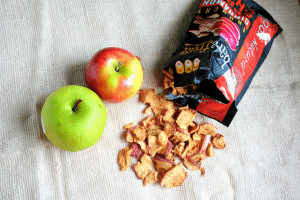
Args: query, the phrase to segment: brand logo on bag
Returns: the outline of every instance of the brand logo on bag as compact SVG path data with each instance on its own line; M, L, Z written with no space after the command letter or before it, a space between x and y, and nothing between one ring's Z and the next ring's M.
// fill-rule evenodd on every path
M244 23L247 30L248 30L251 24L250 20L248 19L253 17L253 11L249 10L248 9L242 1L243 0L232 1L234 0L227 0L227 2L224 0L203 0L201 4L200 3L200 7L209 7L209 8L206 9L211 9L210 7L213 6L220 6L223 8L223 12L229 14L231 17L232 18L239 20L239 21ZM206 10L205 12L211 12Z

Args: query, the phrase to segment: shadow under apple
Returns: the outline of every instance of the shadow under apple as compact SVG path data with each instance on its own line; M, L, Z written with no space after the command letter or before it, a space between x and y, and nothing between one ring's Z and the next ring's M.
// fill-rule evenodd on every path
M36 104L36 109L37 119L39 131L39 139L40 139L44 142L46 142L50 144L50 142L47 138L45 134L43 132L41 118L41 113L44 102L45 102L48 95L42 95L38 100Z
M68 67L66 68L68 69L66 73L66 77L67 85L77 85L87 87L85 81L85 70L88 63L86 62L75 65L71 65Z

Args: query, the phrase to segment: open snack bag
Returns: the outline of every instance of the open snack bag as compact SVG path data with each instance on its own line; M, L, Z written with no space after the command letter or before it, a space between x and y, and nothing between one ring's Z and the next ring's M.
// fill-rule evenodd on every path
M182 42L170 58L168 65L164 70L164 89L171 89L171 93L167 96L169 100L173 100L180 104L188 106L207 116L215 119L228 127L237 112L237 106L250 84L254 76L267 56L269 52L274 39L282 30L267 11L252 0L202 0L196 14L187 30L184 38Z

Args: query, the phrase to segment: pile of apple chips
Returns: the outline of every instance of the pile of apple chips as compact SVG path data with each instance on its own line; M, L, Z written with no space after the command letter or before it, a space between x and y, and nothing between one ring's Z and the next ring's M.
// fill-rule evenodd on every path
M124 136L129 144L129 146L121 150L118 155L118 161L121 171L127 170L131 164L131 157L135 157L137 161L132 167L137 177L142 180L144 186L150 183L154 183L159 182L161 187L163 186L170 188L182 185L188 174L186 168L190 170L200 170L202 175L206 172L201 165L206 157L212 157L215 155L214 148L222 149L226 146L222 135L216 133L216 127L207 123L201 123L199 124L195 122L197 112L187 107L177 107L173 102L166 100L163 96L157 95L154 89L142 89L139 93L141 101L148 106L143 112L150 115L143 120L137 125L131 123L124 126L125 131Z

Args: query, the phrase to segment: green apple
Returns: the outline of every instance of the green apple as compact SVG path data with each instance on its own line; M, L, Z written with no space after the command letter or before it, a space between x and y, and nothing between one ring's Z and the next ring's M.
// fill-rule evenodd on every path
M105 127L107 116L106 108L98 95L91 90L85 87L74 85L68 85L55 91L48 96L43 106L41 113L43 129L48 139L56 146L64 150L75 152L85 149L95 144L99 140L103 133Z

